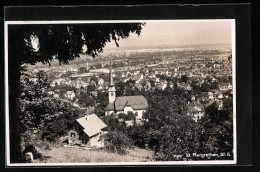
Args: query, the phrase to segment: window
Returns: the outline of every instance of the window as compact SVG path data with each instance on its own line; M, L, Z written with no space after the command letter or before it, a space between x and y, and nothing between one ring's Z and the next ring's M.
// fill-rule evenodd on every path
M71 137L74 138L75 138L75 133L71 133Z
M114 96L114 94L115 93L111 92L111 96Z

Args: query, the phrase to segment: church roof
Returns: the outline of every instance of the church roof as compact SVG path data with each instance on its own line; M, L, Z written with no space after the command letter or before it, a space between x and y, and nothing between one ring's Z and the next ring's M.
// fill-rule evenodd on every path
M120 97L117 97L114 103L109 103L105 109L107 111L113 111L111 110L119 111L123 111L124 107L126 106L130 106L135 110L143 110L147 109L148 105L147 100L143 97L145 96L124 96Z
M105 110L108 111L114 111L114 103L110 103L106 106Z
M115 107L116 111L122 111L125 106L130 106L135 110L145 110L148 106L147 100L143 97L145 96L124 96L122 97L117 97L116 101L115 102Z
M93 137L92 136L97 134L101 132L102 129L106 127L106 124L94 114L90 114L92 115L85 116L81 118L75 120L85 129L83 130L89 137Z

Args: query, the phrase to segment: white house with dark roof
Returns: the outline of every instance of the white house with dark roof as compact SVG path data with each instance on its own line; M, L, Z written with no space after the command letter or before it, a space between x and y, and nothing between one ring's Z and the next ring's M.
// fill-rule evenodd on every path
M197 100L195 100L195 97L193 97L191 103L188 104L187 110L187 114L189 117L190 115L192 119L197 122L197 120L202 118L205 114L205 109L203 105Z
M137 113L136 119L139 120L143 119L142 118L143 113L146 112L148 105L148 103L144 96L140 95L136 96L126 96L116 97L116 91L115 86L113 82L113 78L112 69L110 69L110 83L108 91L109 93L109 103L105 109L105 114L106 116L112 114L117 115L121 113L129 114L127 113L130 112Z
M105 129L107 125L100 119L94 114L89 114L91 115L86 115L83 117L76 119L76 120L71 130L68 131L68 143L77 143L88 146L89 147L104 147L104 140L101 136L106 132L102 131Z

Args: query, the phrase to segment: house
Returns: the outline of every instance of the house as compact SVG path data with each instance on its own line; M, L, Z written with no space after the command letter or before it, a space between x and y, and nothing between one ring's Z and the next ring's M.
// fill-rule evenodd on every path
M208 98L209 100L213 100L214 98L214 94L212 92L208 92Z
M151 84L150 81L146 81L145 84L148 88L151 88Z
M223 101L222 100L218 100L216 101L218 108L218 110L222 110L223 108Z
M117 116L119 113L123 113L128 114L128 112L132 112L135 114L137 114L136 119L140 121L142 118L143 113L147 111L146 110L148 106L147 100L142 95L132 96L128 96L116 97L116 90L113 81L112 68L110 71L110 82L108 91L109 95L109 102L106 108L105 109L105 116L110 115L112 114Z
M48 96L54 95L56 93L52 91L49 91L47 92Z
M102 84L101 86L100 84L97 89L100 90L104 89L103 88Z
M59 95L58 94L54 94L53 97L55 98L59 98Z
M165 82L162 82L161 87L162 91L163 90L167 87L167 81L163 81Z
M205 109L203 105L197 100L193 99L191 103L189 105L188 103L187 111L187 115L192 117L192 118L196 123L197 121L197 120L202 118L205 114Z
M57 85L62 85L60 84L66 80L62 78L61 79L57 79L53 80L53 81L50 86L53 87Z
M72 100L74 100L75 96L75 95L74 91L67 91L64 95L65 98Z
M223 94L220 92L217 93L217 98L219 99L223 99L224 95L223 97Z
M104 79L102 78L100 78L98 82L99 87L100 86L103 86L104 84Z
M155 80L156 83L159 83L160 82L160 78L158 77L156 77Z
M226 90L232 89L232 85L227 83L220 83L219 86L219 90L224 91L228 91Z
M75 143L83 145L90 147L104 147L104 140L102 137L105 133L104 129L106 128L106 124L94 114L90 114L92 115L86 115L83 117L76 119L72 129L68 131L68 143L71 144Z
M98 93L97 91L92 91L89 93L93 96L97 97Z

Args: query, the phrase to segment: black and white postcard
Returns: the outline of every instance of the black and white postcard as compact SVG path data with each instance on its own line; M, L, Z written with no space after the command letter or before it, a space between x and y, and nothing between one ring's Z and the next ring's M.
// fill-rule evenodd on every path
M235 65L236 61L235 48L235 20L231 19L195 20L138 20L34 21L5 21L5 51L6 135L6 166L47 166L108 165L183 165L206 164L237 164L236 127L236 90Z

